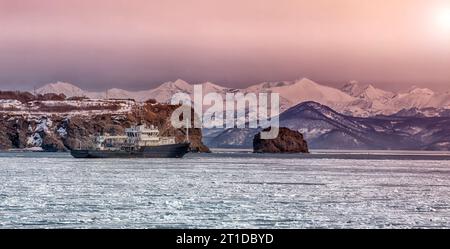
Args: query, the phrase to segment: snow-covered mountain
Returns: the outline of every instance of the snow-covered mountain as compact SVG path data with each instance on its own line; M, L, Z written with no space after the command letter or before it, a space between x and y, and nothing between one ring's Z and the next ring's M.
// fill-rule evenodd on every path
M356 81L350 81L341 88L342 91L345 92L356 99L346 105L345 109L340 111L346 114L354 116L373 116L379 114L386 114L387 110L390 114L390 107L387 103L396 95L394 93L377 88L370 84L361 84Z
M173 82L166 82L157 87L157 88L147 91L147 94L140 95L141 99L145 97L146 98L152 98L158 101L159 102L165 103L170 102L171 97L176 93L181 92L189 94L192 94L193 90L193 85L190 84L185 81L179 79Z
M271 92L278 92L282 96L294 104L300 103L306 101L313 101L323 103L329 105L339 105L347 103L353 100L354 98L343 92L335 88L330 87L321 85L316 83L311 80L305 78L300 80L299 80L292 84L283 86L279 86L271 88Z
M83 96L91 98L109 98L134 99L138 101L144 101L150 99L154 99L162 103L168 103L174 94L181 92L193 95L193 85L188 83L184 80L178 79L179 80L166 82L155 88L147 90L137 91L129 91L116 88L108 89L102 92L85 91L72 84L63 82L59 82L47 84L36 90L36 94L54 93L61 94L61 93L66 95L66 97ZM211 92L216 92L223 95L233 89L223 87L210 82L206 82L201 84L203 88L203 93L204 95Z
M377 88L370 84L361 84L355 81L349 82L339 89L321 85L308 79L304 78L293 82L284 82L264 83L248 87L242 91L249 92L279 92L282 105L281 112L299 103L309 101L313 101L327 106L341 113L352 116L365 117L380 115L392 115L404 109L417 108L421 109L427 108L450 109L450 93L436 93L428 89L423 89L415 87L404 93L396 93ZM442 110L433 113L437 113L442 113Z
M405 93L400 93L393 97L389 104L398 108L404 109L417 108L425 108L429 107L438 108L446 108L450 107L450 93L436 93L431 90L427 88L416 88L416 87Z
M293 81L271 82L266 82L250 86L243 89L236 89L224 87L210 82L202 83L204 95L211 92L219 93L225 101L225 94L232 92L253 93L272 92L280 94L280 113L299 103L308 101L312 101L329 106L332 109L347 115L365 117L379 115L392 115L402 110L432 108L441 109L445 110L450 108L450 93L436 93L429 89L419 88L415 87L405 92L399 93L395 93L377 88L369 84L361 84L355 81L351 81L339 89L319 84L306 78ZM70 83L60 82L48 84L36 90L36 92L41 94L48 93L64 93L67 97L80 96L85 96L91 98L113 98L134 99L138 101L144 101L148 99L153 99L163 103L168 103L174 94L183 92L193 96L193 85L183 80L179 79L175 81L166 82L155 88L147 90L137 91L129 91L115 88L99 92L86 91ZM440 113L443 111L437 111L433 113Z
M54 93L59 94L63 94L67 97L81 96L85 96L85 91L84 91L80 88L72 84L64 82L58 82L54 83L51 83L47 84L40 88L36 89L35 93L39 94Z
M343 86L341 90L358 99L347 106L342 112L348 114L355 116L392 115L403 110L406 111L412 109L424 110L418 115L435 116L440 116L440 113L444 113L446 109L450 109L450 93L438 93L426 88L411 87L407 92L395 93L376 88L371 85L361 85L358 83L353 81Z
M450 118L434 117L418 117L383 116L366 118L345 116L324 105L314 102L303 102L282 113L279 118L281 127L286 127L298 131L303 134L308 143L308 147L315 149L360 149L397 150L450 150ZM261 130L246 128L242 129L232 128L213 133L206 132L204 142L211 148L252 148L253 137Z
M370 84L364 85L361 84L356 81L351 81L345 85L340 89L351 96L374 103L380 106L387 103L391 99L395 96L395 93L387 91L377 88Z
M338 110L343 110L347 104L355 99L355 98L337 89L319 84L306 78L305 78L291 82L286 82L264 83L254 85L242 90L244 92L250 92L259 93L263 92L274 93L279 93L280 97L280 112L284 111L296 104L306 101L314 101L328 105Z

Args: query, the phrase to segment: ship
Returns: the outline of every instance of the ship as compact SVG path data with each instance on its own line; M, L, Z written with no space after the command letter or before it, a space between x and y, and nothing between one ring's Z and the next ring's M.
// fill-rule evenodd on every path
M71 155L76 158L180 158L189 152L190 145L187 131L186 134L186 141L179 143L176 142L174 137L161 137L158 129L153 126L148 127L145 125L137 125L125 129L125 134L117 136L105 135L96 136L93 148L84 149L80 148L71 150Z

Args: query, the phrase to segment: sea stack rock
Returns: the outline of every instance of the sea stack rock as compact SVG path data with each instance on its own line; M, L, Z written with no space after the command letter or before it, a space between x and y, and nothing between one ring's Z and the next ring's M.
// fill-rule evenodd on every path
M253 141L253 149L254 153L309 153L307 143L304 139L302 134L296 131L291 130L287 128L282 127L279 131L278 137L274 139L261 139L261 133L255 134ZM262 131L269 131L269 128L267 128Z

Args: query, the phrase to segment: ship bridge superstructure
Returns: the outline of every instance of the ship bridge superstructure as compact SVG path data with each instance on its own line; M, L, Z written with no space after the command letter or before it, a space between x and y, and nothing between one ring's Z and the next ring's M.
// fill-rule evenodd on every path
M125 129L125 134L120 136L102 135L96 137L96 147L99 149L107 148L110 149L127 149L132 148L136 149L141 147L152 146L176 144L175 137L161 137L160 132L158 128L152 125L148 127L145 125L137 125Z

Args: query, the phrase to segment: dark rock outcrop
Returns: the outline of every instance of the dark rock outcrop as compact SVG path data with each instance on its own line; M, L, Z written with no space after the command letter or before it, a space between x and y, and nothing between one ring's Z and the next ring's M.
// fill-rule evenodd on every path
M36 96L28 92L12 91L0 91L0 99L17 100L23 103L25 103L36 99Z
M309 153L307 142L303 139L303 135L296 131L291 130L287 128L281 127L279 131L278 137L274 139L261 139L261 133L255 134L253 141L253 151L256 153ZM269 131L269 129L267 128L262 131Z
M33 95L33 94L29 92L15 91L0 91L0 99L15 100L17 100L23 103L25 103L36 100L40 101L51 100L57 101L61 101L66 99L66 96L63 94L50 93Z

